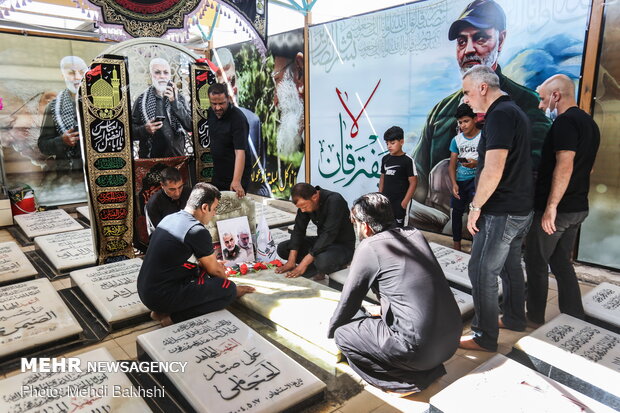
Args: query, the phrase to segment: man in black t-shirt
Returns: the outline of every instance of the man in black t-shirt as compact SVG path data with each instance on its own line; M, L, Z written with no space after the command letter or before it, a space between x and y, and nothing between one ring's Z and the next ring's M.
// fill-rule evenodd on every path
M190 194L191 190L185 185L179 170L173 167L167 167L160 172L160 179L161 189L151 196L146 204L147 226L150 235L162 220L166 216L179 211L185 207Z
M205 225L215 216L217 205L221 196L219 191L212 185L205 183L198 183L191 192L185 209L164 218L154 232L138 276L137 284L139 297L145 306L152 310L151 317L165 326L222 309L232 302L235 298L255 290L251 287L243 286L238 287L228 279L223 265L217 261L210 234ZM187 261L193 254L197 258L198 265Z
M240 109L230 104L227 86L220 83L215 83L209 87L208 94L211 106L208 110L208 122L211 152L214 165L213 169L214 173L212 183L220 190L230 190L236 192L238 197L243 197L249 184L251 170L250 157L246 155L249 130L247 119Z
M473 336L462 337L461 347L466 349L496 351L500 326L521 332L526 328L525 309L525 287L523 273L520 262L522 241L529 228L532 218L532 181L530 147L531 129L528 117L500 88L498 76L488 67L478 64L463 75L464 102L471 106L475 113L486 113L485 124L483 128L478 149L479 156L476 177L476 193L469 206L468 229L474 235L468 271L471 282L475 313L472 323ZM502 278L503 296L503 318L498 320L498 275Z
M573 248L580 225L588 215L588 196L591 172L600 142L599 129L590 115L578 108L575 100L573 83L566 75L554 75L537 88L540 96L540 109L544 110L553 122L543 146L542 157L535 189L534 209L535 213L532 227L527 237L525 257L528 283L527 302L527 316L533 322L543 325L547 298L549 265L557 281L560 312L582 319L585 318L579 286L571 260Z
M291 190L291 199L298 209L293 230L290 240L282 242L278 245L277 254L282 258L287 260L285 265L276 269L276 273L286 273L286 277L293 278L303 275L309 277L316 273L315 280L322 280L325 274L329 274L342 268L349 264L353 256L355 245L355 236L349 216L349 209L346 201L340 194L305 183L297 183ZM317 237L306 236L307 225L311 221L317 225Z

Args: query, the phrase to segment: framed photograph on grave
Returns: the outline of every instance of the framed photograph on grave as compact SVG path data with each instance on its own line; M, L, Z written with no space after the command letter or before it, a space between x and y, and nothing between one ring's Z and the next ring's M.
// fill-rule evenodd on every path
M246 216L242 216L224 220L218 221L217 226L219 234L221 248L223 259L227 266L255 261L254 247L248 220Z

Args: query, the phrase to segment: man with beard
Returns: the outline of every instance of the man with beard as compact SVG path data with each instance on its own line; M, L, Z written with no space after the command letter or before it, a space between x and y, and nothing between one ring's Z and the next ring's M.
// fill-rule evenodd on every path
M277 145L278 155L284 158L288 158L295 154L304 153L304 71L303 38L299 33L288 33L283 35L274 36L269 38L269 49L274 57L274 69L272 76L275 86L274 103L280 111L280 122L277 134ZM303 158L297 174L296 182L305 182L305 163Z
M252 245L250 233L246 230L239 230L237 236L238 234L238 246L239 246L242 258L241 261L247 261L245 262L253 261L254 259L253 245Z
M161 58L153 58L149 65L152 82L152 86L137 98L134 104L132 112L132 127L134 139L139 140L139 158L159 158L181 156L185 156L186 131L192 130L191 119L185 100L176 89L171 80L171 71L169 63Z
M369 193L356 200L350 212L350 217L358 237L361 241L355 253L348 276L344 285L341 298L329 324L328 337L334 338L337 346L346 357L350 366L369 384L402 397L426 388L435 380L446 373L443 364L457 351L462 324L459 310L442 270L434 256L429 245L419 230L412 227L401 228L396 226L390 201L381 193ZM369 288L380 297L381 311L379 315L370 315L361 306Z
M75 104L75 96L84 75L88 68L84 60L76 56L66 56L60 60L60 67L66 87L54 100L49 103L45 110L44 117L38 142L38 146L42 154L56 157L56 169L60 171L82 171L82 160L79 142L79 133L77 123L77 116Z
M210 103L207 120L209 129L211 154L213 158L213 169L214 173L212 183L220 190L228 190L236 192L237 196L241 198L245 195L249 183L251 167L249 163L249 158L246 154L249 130L248 123L245 116L240 109L230 104L227 86L218 82L209 86L208 95Z
M241 111L245 116L249 125L248 148L246 155L250 160L250 164L253 171L257 171L258 178L257 181L250 180L247 191L262 196L271 197L271 191L267 179L265 171L266 161L266 148L265 143L261 136L261 124L260 120L256 114L248 109L237 105L238 101L237 75L233 56L229 49L225 48L218 48L215 53L217 65L221 68L218 72L218 82L229 85L229 93L233 102Z
M507 93L526 114L532 125L532 136L531 149L533 165L533 171L537 170L543 141L550 126L550 122L538 107L538 99L534 91L518 84L503 75L497 61L506 37L506 17L502 8L494 0L476 0L467 5L461 16L449 27L448 40L456 40L456 57L462 74L472 67L481 64L493 69L500 79L500 88ZM452 137L458 133L456 120L454 116L463 99L463 93L460 89L438 103L430 112L414 153L414 158L418 175L418 184L414 199L422 204L426 202L432 191L439 188L429 188L429 173L442 160L450 157L449 147Z

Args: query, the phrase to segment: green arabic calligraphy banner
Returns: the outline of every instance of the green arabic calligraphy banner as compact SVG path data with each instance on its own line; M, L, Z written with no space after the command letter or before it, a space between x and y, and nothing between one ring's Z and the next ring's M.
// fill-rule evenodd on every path
M79 112L81 124L82 148L87 178L93 235L93 243L98 255L98 264L118 261L135 257L132 244L133 234L133 172L130 133L130 122L127 65L126 57L106 55L94 60L80 87Z
M208 64L204 63L198 63L190 65L190 84L192 115L193 135L196 158L196 176L198 181L207 182L211 182L213 174L213 159L211 154L209 133L207 120L209 104L208 91L209 86L216 82L215 76L209 68Z

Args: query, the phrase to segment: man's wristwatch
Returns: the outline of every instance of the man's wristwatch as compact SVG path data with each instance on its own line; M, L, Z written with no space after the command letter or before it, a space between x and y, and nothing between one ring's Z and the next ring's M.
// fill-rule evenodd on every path
M475 212L480 212L482 208L474 206L473 202L472 204L471 202L469 205L469 210Z

